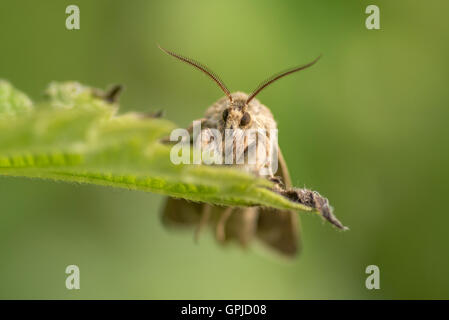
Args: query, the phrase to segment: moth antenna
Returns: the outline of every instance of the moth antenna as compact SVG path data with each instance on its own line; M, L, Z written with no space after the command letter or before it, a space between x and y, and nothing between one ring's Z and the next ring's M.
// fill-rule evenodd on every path
M309 63L298 67L294 67L273 75L259 84L258 86L251 94L248 98L246 102L247 105L258 93L259 93L265 88L277 80L292 73L302 70L303 70L315 64L321 57L321 55L319 55L316 59Z
M217 75L207 67L199 62L189 58L180 55L167 50L163 48L158 44L158 47L164 52L186 63L191 65L200 70L210 77L214 81L215 81L227 96L232 103L232 97L230 92L227 88L223 81L222 81L218 75Z

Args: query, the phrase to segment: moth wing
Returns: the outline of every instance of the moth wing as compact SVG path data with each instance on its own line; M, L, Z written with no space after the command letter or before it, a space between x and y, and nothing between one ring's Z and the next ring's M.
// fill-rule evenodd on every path
M229 215L223 223L224 229L224 239L217 239L220 244L224 244L235 241L243 247L247 247L250 242L256 235L258 212L259 208L255 207L243 208L232 208L219 206L215 206L208 204L192 202L183 199L167 198L165 206L162 215L162 221L164 226L169 227L197 227L201 224L204 212L204 205L210 206L210 216L205 223L204 227L211 225L214 230L217 231L217 226L227 210L230 210Z
M300 249L299 240L299 234L297 226L297 219L296 215L293 211L285 210L280 210L269 208L259 208L259 217L257 227L257 236L266 245L284 255L294 257Z
M204 204L200 203L192 202L182 199L173 198L169 197L166 201L165 206L162 212L162 222L165 226L169 227L173 226L188 227L199 224Z
M236 241L239 245L243 247L247 247L251 241L256 236L257 228L257 223L259 212L258 213L259 208L255 207L239 208L232 208L232 212L225 224L225 242ZM221 215L225 213L222 211L220 212L216 212L215 216L218 221Z
M294 257L300 250L300 230L299 230L297 213L291 210L283 210L261 207L259 210L259 217L257 227L257 236L262 242L284 255ZM278 160L279 164L278 171L276 172L282 179L286 187L291 187L291 181L286 163L279 148Z
M287 165L285 160L280 149L279 148L278 155L278 162L279 164L278 169L276 173L280 175L286 188L288 188L292 187L292 184Z

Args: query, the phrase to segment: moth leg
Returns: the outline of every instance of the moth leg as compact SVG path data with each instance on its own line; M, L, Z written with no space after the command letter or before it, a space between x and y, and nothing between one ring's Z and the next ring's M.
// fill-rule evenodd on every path
M205 129L206 128L216 128L216 125L209 120L211 119L206 118L202 118L195 121L201 121L201 130ZM188 127L186 129L190 136L190 142L193 143L194 136L193 135L193 123Z
M284 184L281 177L279 176L274 176L270 177L267 179L274 183L279 185L283 186Z
M202 209L201 216L199 223L195 231L194 238L196 243L199 239L199 235L204 226L206 225L209 220L211 212L212 207L211 205L206 203L207 204L204 204Z
M219 218L216 228L216 239L220 242L224 242L226 237L225 233L225 229L226 223L231 215L233 211L234 207L227 207L223 212Z

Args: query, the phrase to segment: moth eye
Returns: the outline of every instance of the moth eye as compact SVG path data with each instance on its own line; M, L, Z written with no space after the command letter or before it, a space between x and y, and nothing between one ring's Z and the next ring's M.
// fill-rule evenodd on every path
M222 117L223 115L223 120L226 122L229 112L228 108L227 110L226 108L223 112Z
M251 120L251 117L249 113L247 112L245 112L242 117L240 123L241 126L245 126L249 124Z

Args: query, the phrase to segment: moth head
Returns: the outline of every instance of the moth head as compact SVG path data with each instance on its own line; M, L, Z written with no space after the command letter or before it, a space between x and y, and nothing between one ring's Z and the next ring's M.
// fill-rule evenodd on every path
M222 113L223 127L226 129L244 129L250 127L253 121L251 113L248 109L248 106L246 102L246 99L242 98L237 98L228 104L228 107L225 108Z

